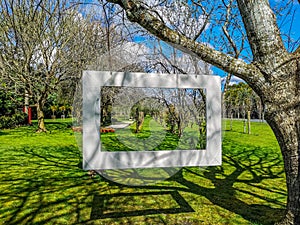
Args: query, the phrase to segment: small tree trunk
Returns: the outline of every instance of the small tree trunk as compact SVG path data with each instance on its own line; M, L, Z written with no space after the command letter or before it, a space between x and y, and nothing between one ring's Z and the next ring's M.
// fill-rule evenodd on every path
M39 101L37 104L37 111L38 123L38 127L37 132L45 132L47 131L45 126L44 119L44 114L43 109L44 105L42 101Z
M249 111L247 111L247 122L248 134L251 134L251 120L250 115L251 117L251 112Z
M260 122L262 122L262 110L263 112L262 108L262 104L261 100L259 100L258 105L258 109L259 113L258 111L259 117Z
M183 133L183 129L181 120L179 117L177 121L178 133L178 134L179 139L181 137Z
M144 112L138 110L138 109L137 107L136 114L136 128L135 133L139 133L142 128L144 120Z
M230 116L230 129L232 132L232 128L233 118L233 113L231 113Z
M175 132L175 125L176 124L172 123L170 125L170 131L173 135Z
M29 97L28 92L25 88L25 95L24 102L25 106L24 111L27 115L28 114L29 102Z

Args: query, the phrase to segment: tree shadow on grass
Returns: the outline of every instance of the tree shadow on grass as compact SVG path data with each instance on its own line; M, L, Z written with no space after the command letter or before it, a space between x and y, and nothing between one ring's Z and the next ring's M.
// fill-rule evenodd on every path
M156 185L141 187L136 186L135 189L146 191L153 190L160 191L164 190L188 193L185 197L185 202L195 204L192 195L203 196L215 205L241 216L246 220L260 224L266 225L273 224L284 216L285 209L286 190L282 187L285 186L284 169L281 154L275 150L250 146L240 146L236 143L228 143L224 142L223 166L209 167L203 169L195 168L184 168L174 176L168 179L169 182L177 182L176 186L160 185ZM122 210L108 215L107 218L112 217L122 217ZM130 188L130 186L123 185L119 185L108 180L111 186L125 187ZM98 196L102 201L110 196ZM106 218L103 213L98 214L98 218ZM207 183L208 180L212 185L202 185L202 183ZM99 208L102 203L98 203L94 206ZM138 212L131 212L132 216L138 214ZM277 183L283 181L283 186ZM133 169L132 173L139 171ZM146 215L147 211L141 214ZM162 209L160 213L164 212Z
M91 215L92 220L98 219L111 218L117 218L139 216L144 216L158 214L175 214L191 212L195 212L185 199L180 195L178 191L151 191L153 192L135 193L119 193L115 194L95 195L94 197L92 210ZM167 207L161 207L161 204L158 204L148 203L149 208L147 208L147 201L145 201L145 198L149 197L153 199L155 198L158 199L157 195L158 196L162 196L162 198L167 195L171 196L171 200L176 202L177 206L172 205L168 201ZM141 199L144 199L142 207L137 210L138 206L131 206L135 210L126 210L126 205L128 205L128 202L132 203L132 197L135 197L135 199L141 201ZM116 201L120 207L116 209L111 209L108 204L116 204ZM110 202L113 198L117 199ZM168 205L171 205L170 208Z
M73 123L70 121L46 121L45 124L47 129L52 130L63 130L67 128L71 128Z
M126 218L131 217L152 215L164 213L167 214L174 214L190 212L195 212L181 195L176 190L168 191L156 191L141 193L137 193L135 189L130 193L117 193L125 188L107 182L99 177L91 178L78 165L81 160L81 154L76 146L56 147L58 146L50 146L37 148L33 147L13 148L9 154L0 156L0 168L2 172L0 175L0 198L2 207L0 209L0 224L9 224L13 225L22 224L76 224L80 223L85 224L94 220L103 219ZM113 212L101 210L102 205L107 201L112 199L116 201L111 204L112 208L118 208ZM116 207L123 205L130 205L129 202L133 204L138 203L137 207L124 212L124 210ZM158 206L154 200L159 201L165 201ZM147 200L145 203L145 196Z
M263 224L272 224L280 219L284 214L283 205L275 199L268 198L268 197L257 194L251 190L249 191L241 189L235 187L235 184L240 183L259 183L258 180L253 179L248 181L244 181L237 179L245 170L238 168L230 174L227 175L223 178L218 178L218 174L220 174L220 170L217 168L212 168L207 170L204 174L205 177L212 181L214 188L204 188L192 181L190 181L182 176L181 177L177 176L176 181L181 184L187 187L191 193L205 196L209 200L214 204L222 207L223 208L240 215L244 218L250 221L254 221ZM243 193L266 202L278 204L279 208L273 208L267 205L251 203L247 203L242 197L238 195L238 191L239 192ZM187 172L191 172L194 174L192 170L186 169Z
M78 166L80 153L77 147L73 146L62 147L50 146L51 147L36 148L30 147L9 149L9 154L0 156L0 165L1 171L0 178L0 198L1 202L0 215L0 224L44 224L48 223L53 224L67 224L71 214L73 218L72 224L78 223L81 204L84 204L84 199L93 196L99 181L91 179Z
M8 135L8 133L2 132L0 129L0 136L4 135Z
M223 155L223 166L213 167L208 167L204 169L192 168L185 168L169 179L182 185L187 189L181 188L174 188L174 190L187 192L193 194L203 196L208 199L212 203L230 211L240 215L246 220L266 225L273 224L284 216L285 203L281 200L286 198L286 194L285 190L280 189L280 185L269 187L263 183L273 179L278 179L284 182L284 170L281 155L277 153L261 148L245 148L244 146L232 145L230 150L239 154L227 153ZM205 187L200 184L205 179L211 181L214 187ZM153 190L158 188L154 186L146 187ZM235 152L236 148L244 148L242 152L240 149Z
M77 167L82 155L76 146L58 147L54 146L38 148L29 147L11 150L6 154L0 156L0 167L1 171L0 196L1 202L0 215L0 223L9 224L44 224L48 223L55 224L74 224L91 222L98 219L102 220L152 215L157 218L162 214L174 214L188 212L190 217L196 219L201 207L196 208L189 205L197 205L194 199L195 196L203 196L215 205L239 215L247 220L266 225L274 223L283 215L285 206L282 199L286 197L285 191L279 187L266 184L271 180L284 181L282 160L280 154L268 149L256 148L235 145L231 143L230 148L225 146L223 158L223 166L202 169L194 168L185 168L165 182L157 185L142 187L130 187L113 183L100 178L92 179L87 176L86 172ZM135 208L119 208L120 204L128 206L130 201L141 205ZM148 208L144 208L144 198L148 198L149 203ZM105 211L102 204L108 204L112 207ZM210 181L210 185L204 185L204 181ZM155 208L155 201L161 203ZM171 224L167 220L163 224Z

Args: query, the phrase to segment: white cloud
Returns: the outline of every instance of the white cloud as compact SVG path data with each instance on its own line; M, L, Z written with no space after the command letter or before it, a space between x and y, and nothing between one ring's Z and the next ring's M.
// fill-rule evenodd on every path
M230 80L229 85L232 85L237 84L242 82L246 82L244 80L235 76L232 76ZM223 85L225 84L226 80L227 77L222 77L221 81Z

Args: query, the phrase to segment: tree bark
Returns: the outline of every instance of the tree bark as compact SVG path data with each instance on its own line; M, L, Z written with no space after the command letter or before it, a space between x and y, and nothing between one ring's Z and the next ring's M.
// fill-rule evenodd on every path
M178 135L177 133L178 138L181 138L183 134L183 130L182 121L179 115L177 119Z
M275 113L266 112L266 118L274 132L280 146L283 157L286 176L287 190L288 191L287 202L286 215L281 222L277 223L278 224L286 225L289 224L300 224L300 175L299 171L300 167L300 144L300 111L299 107L283 110L277 109ZM275 105L272 107L276 107Z
M27 95L29 95L27 90L25 89L24 105L24 112L28 115L29 101L29 96Z
M300 83L300 69L299 54L289 54L284 47L281 39L279 30L276 23L276 18L269 5L268 1L261 1L255 0L251 1L243 0L238 0L239 9L241 13L247 33L248 38L254 58L253 64L257 66L263 75L266 81L263 86L259 87L257 83L249 81L249 84L260 96L265 106L266 119L273 131L279 143L283 157L286 176L286 181L288 193L287 201L286 214L282 221L277 224L300 224L300 176L299 172L300 166L300 91L299 85Z

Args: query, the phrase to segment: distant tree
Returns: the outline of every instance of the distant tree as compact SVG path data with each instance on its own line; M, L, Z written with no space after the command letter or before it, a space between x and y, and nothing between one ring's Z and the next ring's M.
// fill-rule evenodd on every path
M254 115L254 110L260 108L261 104L260 100L255 92L246 84L241 82L241 83L228 86L226 92L224 96L226 114L232 119L234 117L240 118L240 113L242 114L242 118L247 119L247 131L249 135L251 131L250 127L250 123L251 115ZM244 123L244 133L246 133L246 123Z

